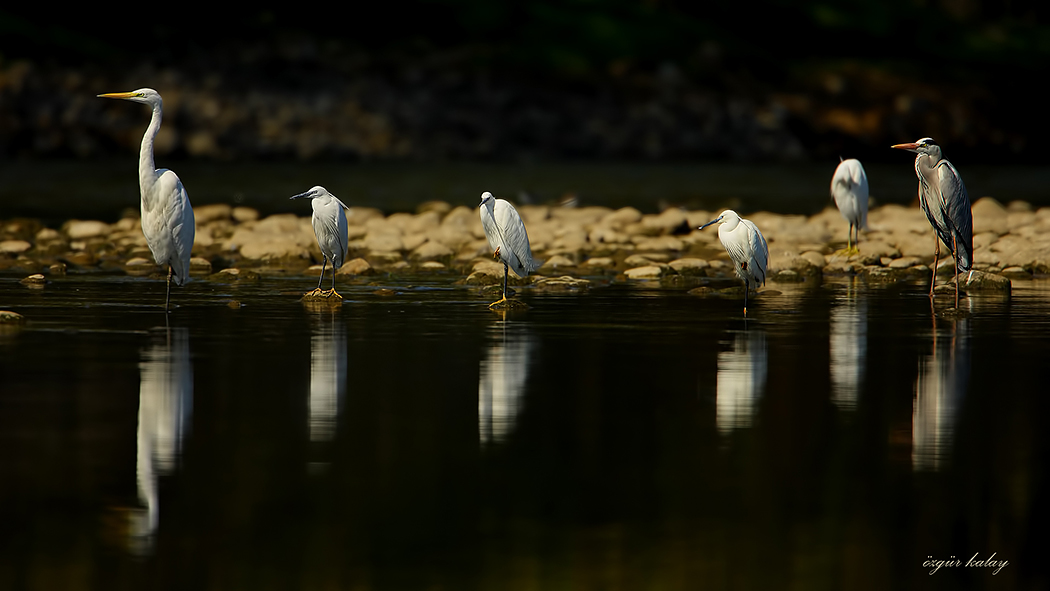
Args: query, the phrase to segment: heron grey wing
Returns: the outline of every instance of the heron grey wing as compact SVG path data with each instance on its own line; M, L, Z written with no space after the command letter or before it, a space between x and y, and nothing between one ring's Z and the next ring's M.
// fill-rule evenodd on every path
M533 257L526 229L517 211L507 201L497 199L494 210L496 226L505 250L509 248L510 252L500 251L508 256L507 262L519 276L524 276L538 268L537 262Z
M162 264L166 262L171 265L177 285L183 285L188 276L193 243L195 238L195 219L188 195L181 181L173 171L167 170L159 177L157 185L158 193L164 204L164 225L170 238L171 246L166 261L157 261Z
M956 241L963 246L965 251L958 253L959 265L965 269L969 269L972 264L972 238L973 234L972 225L972 210L965 185L957 171L949 161L943 159L937 166L940 192L946 219L952 224L953 230L956 235Z

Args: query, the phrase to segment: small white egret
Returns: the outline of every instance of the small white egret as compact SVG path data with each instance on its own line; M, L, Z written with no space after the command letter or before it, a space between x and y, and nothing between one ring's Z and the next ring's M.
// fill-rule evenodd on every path
M166 169L156 169L154 163L153 142L161 126L163 102L160 93L150 88L143 88L130 92L111 93L96 95L102 98L122 99L148 105L152 108L152 117L141 143L139 165L139 178L141 198L141 226L148 245L157 264L168 268L165 310L169 307L171 282L174 277L176 284L182 287L188 276L192 247L195 235L195 219L186 191L181 181L173 171Z
M840 159L840 163L835 170L831 183L831 194L839 211L850 225L845 254L850 255L858 253L859 233L861 229L866 229L866 221L868 210L869 187L865 170L859 161L855 159L848 159L844 160ZM857 240L853 241L855 227Z
M510 203L502 199L495 199L490 192L484 192L481 197L480 214L483 228L490 246L494 250L493 258L502 261L504 265L504 276L502 298L498 301L491 304L489 308L504 304L507 300L508 269L513 269L516 275L523 278L540 267L542 262L533 258L526 229L518 213Z
M307 296L342 297L335 290L336 271L342 266L346 256L348 247L348 235L347 222L344 210L348 207L323 187L315 186L308 191L294 196L289 199L307 198L312 200L312 224L318 244L323 256L322 272L316 289L306 294ZM321 287L327 262L332 262L332 290L322 291Z
M972 277L973 250L972 213L967 191L961 177L953 165L943 157L941 147L929 137L910 143L893 145L892 148L908 150L917 154L914 165L919 182L918 193L920 206L935 230L935 255L929 296L933 299L937 265L941 241L949 248L955 260L955 307L958 308L959 294L958 278L960 272L970 271Z
M747 297L752 285L757 289L760 285L764 285L768 260L768 247L765 239L754 223L741 217L732 210L725 210L719 217L699 227L700 231L713 224L721 222L718 231L718 237L733 261L736 274L745 282L744 313L746 317Z

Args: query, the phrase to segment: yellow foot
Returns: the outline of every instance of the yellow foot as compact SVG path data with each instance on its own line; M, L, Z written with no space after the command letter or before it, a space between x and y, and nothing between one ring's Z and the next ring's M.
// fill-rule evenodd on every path
M315 288L313 291L307 292L302 295L305 297L322 297L326 293L319 288Z
M860 254L859 248L854 247L850 247L836 251L835 255L840 256L849 257Z
M498 246L495 250L493 256L494 260L499 260L500 258L500 247Z
M501 308L507 306L507 302L509 301L505 296L499 300L489 305L489 309L496 308Z
M323 293L324 297L328 298L332 298L343 299L343 297L334 288L329 290L328 290Z

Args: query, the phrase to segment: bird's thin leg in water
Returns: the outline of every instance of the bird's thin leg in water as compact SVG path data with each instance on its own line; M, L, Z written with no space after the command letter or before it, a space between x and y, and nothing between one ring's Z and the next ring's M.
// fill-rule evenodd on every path
M744 315L746 318L747 310L747 304L749 289L749 284L748 280L745 279L745 283L744 306Z
M509 267L505 261L504 263L504 272L503 287L502 298L499 300L490 304L489 308L502 304L507 301L507 289L508 283Z
M336 290L336 268L333 262L332 283L332 288L330 292L327 292L328 297L336 297L342 299L342 297Z
M318 296L323 295L327 292L322 291L321 287L327 262L327 256L323 255L322 271L319 280L317 287L313 290L304 294L306 296Z
M853 229L854 225L851 221L849 228L848 236L847 241L847 253L852 254L853 250L852 238L853 236Z
M931 283L929 295L932 299L934 295L934 290L936 277L937 267L939 256L939 250L940 242L939 237L935 234L935 256L933 264L933 268L931 278Z
M958 253L957 238L953 234L953 261L955 268L955 308L958 309L959 303L959 292Z
M166 299L165 302L165 311L167 312L169 311L170 295L170 290L171 282L173 275L173 268L169 264L169 269L167 277Z

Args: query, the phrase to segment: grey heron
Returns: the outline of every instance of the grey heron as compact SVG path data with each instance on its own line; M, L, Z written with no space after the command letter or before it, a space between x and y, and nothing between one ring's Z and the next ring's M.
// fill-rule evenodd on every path
M831 183L831 194L839 211L850 225L845 254L850 255L858 253L859 231L866 228L866 221L868 210L869 187L865 170L859 161L855 159L848 159L844 160L840 159L840 163L835 170ZM856 240L852 241L854 228L856 228Z
M336 271L343 265L348 249L348 231L345 210L347 206L323 187L315 186L308 191L291 197L290 199L311 199L312 211L311 221L317 242L323 256L322 272L316 289L305 294L306 296L341 297L335 290ZM325 268L330 260L332 264L332 290L321 290Z
M526 229L518 213L510 203L502 199L497 199L489 192L484 192L481 197L480 214L482 225L490 247L493 251L493 258L502 262L504 266L504 274L502 298L490 304L490 308L504 304L507 300L507 289L509 269L513 269L516 275L523 278L540 267L542 263L533 257Z
M965 185L955 167L943 156L941 148L933 139L926 137L913 143L895 144L892 148L907 150L916 153L914 167L919 181L918 194L920 205L935 231L935 255L929 296L933 297L941 241L949 248L955 260L955 307L958 308L959 296L958 280L960 271L972 271L973 253L972 211Z
M185 188L176 173L167 169L155 169L153 144L161 125L163 102L160 94L152 88L143 88L129 92L110 93L97 95L102 98L122 99L147 105L152 108L152 117L141 143L139 162L139 179L141 199L141 226L148 245L157 264L168 267L165 311L169 307L171 282L174 277L177 285L182 286L188 277L192 247L195 235L195 219Z
M769 256L767 243L760 231L754 223L741 217L732 210L725 210L719 217L699 227L700 230L719 222L718 235L720 241L733 261L736 274L745 284L744 313L746 317L747 297L752 285L756 288L765 283L766 272Z

